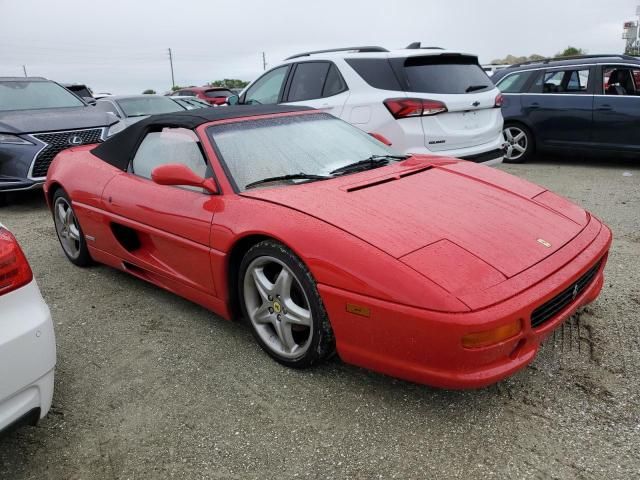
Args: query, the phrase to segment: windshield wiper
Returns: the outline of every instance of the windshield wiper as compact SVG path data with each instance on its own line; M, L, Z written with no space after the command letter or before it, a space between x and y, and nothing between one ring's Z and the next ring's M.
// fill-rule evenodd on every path
M474 91L481 90L489 87L487 86L489 85L470 85L465 91L465 93L469 93Z
M261 184L268 183L276 181L301 179L306 180L324 180L332 177L322 175L308 174L301 172L300 173L283 175L279 176L270 177L255 181L245 185L245 189L251 188L257 186Z
M404 160L410 157L407 155L388 155L373 155L367 158L338 168L329 173L333 175L374 168L388 164L390 160Z

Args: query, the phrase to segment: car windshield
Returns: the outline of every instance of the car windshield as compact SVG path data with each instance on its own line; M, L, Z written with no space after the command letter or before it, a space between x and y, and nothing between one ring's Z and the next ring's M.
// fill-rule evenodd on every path
M185 110L185 108L178 104L178 103L167 97L159 96L150 96L121 99L116 101L127 117L132 117L175 112Z
M207 131L218 150L232 178L239 190L243 191L248 184L267 178L301 174L323 176L328 176L336 169L373 156L398 155L393 150L357 128L328 114L319 113L243 121L209 127Z
M47 81L0 81L0 111L24 110L54 108L83 107L84 103L66 89L56 83Z

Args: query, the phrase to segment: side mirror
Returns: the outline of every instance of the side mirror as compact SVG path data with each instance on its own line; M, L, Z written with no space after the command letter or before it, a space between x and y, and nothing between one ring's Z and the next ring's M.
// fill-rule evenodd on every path
M96 99L92 97L82 97L84 101L90 105L96 105Z
M392 144L387 138L382 135L378 133L373 132L368 134L371 136L382 143L388 146L391 146Z
M166 164L156 167L151 174L152 180L156 183L162 185L187 186L200 187L212 194L218 194L218 189L216 183L212 178L202 178L185 165L181 164Z
M239 96L234 94L234 95L227 97L226 102L228 105L237 105L239 102Z

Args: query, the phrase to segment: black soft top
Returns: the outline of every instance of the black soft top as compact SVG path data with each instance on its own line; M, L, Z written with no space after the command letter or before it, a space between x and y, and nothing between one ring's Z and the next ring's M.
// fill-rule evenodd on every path
M304 111L314 109L307 107L284 105L238 105L228 107L208 108L172 113L153 115L131 125L91 150L93 154L102 160L126 172L130 161L145 135L151 131L158 131L165 127L194 129L201 125L212 121L282 113Z

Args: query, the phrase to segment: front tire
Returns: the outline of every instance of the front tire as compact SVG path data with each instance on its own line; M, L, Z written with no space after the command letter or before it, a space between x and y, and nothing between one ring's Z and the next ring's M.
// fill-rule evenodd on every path
M509 163L523 163L529 160L533 154L534 144L533 136L530 130L522 125L516 124L506 124L503 131L505 139L507 143L507 149L504 156L504 162Z
M256 341L264 351L281 364L296 368L305 368L320 362L330 356L335 350L334 337L327 314L313 278L303 262L290 250L278 242L267 240L254 245L245 255L240 266L239 284L240 302L243 315L249 322Z
M66 193L62 189L58 189L53 196L53 214L56 233L63 250L68 259L77 266L84 267L91 265L93 262L89 253L85 238L74 211L72 205L71 201Z

